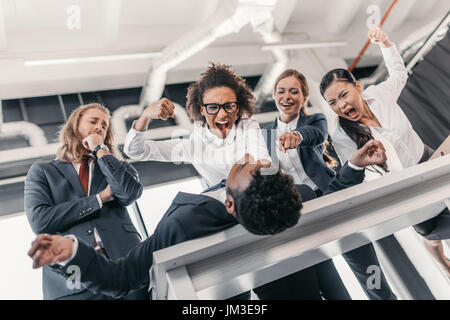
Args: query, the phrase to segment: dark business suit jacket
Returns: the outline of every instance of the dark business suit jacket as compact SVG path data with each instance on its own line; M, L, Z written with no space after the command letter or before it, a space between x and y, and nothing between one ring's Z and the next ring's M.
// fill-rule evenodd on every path
M126 208L129 205L141 196L143 188L138 178L138 173L132 166L125 162L121 162L111 155L106 155L96 161L91 180L89 196L86 196L77 173L72 163L55 160L48 163L33 164L26 177L24 194L25 210L32 229L36 234L44 233L55 234L74 234L85 244L94 249L94 227L96 228L103 242L104 248L111 259L117 259L124 256L141 241L139 234L133 225ZM68 289L65 279L50 268L46 267L43 271L43 287L44 299L55 299L79 293L85 289L74 290ZM106 203L100 208L96 195L108 186L108 183L116 199Z
M225 207L222 203L208 196L184 193L180 192L176 196L171 205L157 226L153 235L138 245L124 257L118 260L109 260L99 254L90 246L80 239L77 254L65 267L55 266L61 274L67 277L66 269L71 265L76 265L81 268L81 283L92 291L116 297L124 296L131 290L148 286L149 282L149 270L152 265L153 252L182 242L208 235L221 231L237 224L237 220L231 215L226 212ZM327 192L331 193L362 182L364 175L364 171L358 171L351 168L346 164L335 178L331 181ZM297 188L301 194L304 202L315 197L314 192L307 185L298 185ZM266 294L263 298L276 298ZM216 188L215 186L206 191ZM304 290L302 286L297 287Z
M297 148L297 152L303 166L305 172L311 180L315 183L323 194L330 184L336 173L328 167L324 161L322 156L323 150L323 144L327 137L327 122L325 116L320 113L306 116L301 113L297 123L297 130L302 134L303 140ZM370 298L375 300L384 299L393 299L395 296L387 283L383 272L381 275L381 289L371 290L367 284L367 268L371 265L379 265L375 251L371 243L354 250L341 254L345 259L356 276L363 289ZM278 162L276 151L276 130L278 126L278 118L267 129L265 133L266 141L273 162ZM322 280L326 278L324 273L331 273L327 271L321 273L321 279L325 286L328 286L333 283L337 283L340 279L329 277L327 282ZM285 283L286 285L297 282L293 280ZM320 267L324 267L329 262L324 262ZM284 293L289 290L283 290Z
M303 140L296 149L306 174L317 186L324 194L327 189L330 181L335 176L335 172L327 166L323 159L323 144L326 140L328 134L327 121L325 117L322 113L318 113L311 115L304 115L301 113L297 123L296 131L300 132L303 136ZM273 123L265 128L263 131L269 153L273 163L278 163L276 148L276 131L278 127L278 118Z

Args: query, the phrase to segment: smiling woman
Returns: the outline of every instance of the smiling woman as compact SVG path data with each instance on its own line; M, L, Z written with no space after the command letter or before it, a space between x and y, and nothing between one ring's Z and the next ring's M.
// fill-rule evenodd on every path
M153 141L146 136L146 130L151 119L161 119L166 120L170 117L175 117L173 103L165 98L146 108L138 120L133 123L132 127L125 140L124 151L130 158L141 160L149 160L192 163L195 168L206 181L208 185L214 185L227 177L232 166L247 153L251 154L255 160L270 159L258 122L252 116L255 112L255 100L251 90L246 84L245 80L234 73L229 66L212 64L201 76L199 80L189 86L187 96L187 110L194 123L194 130L188 139L174 139L163 141Z

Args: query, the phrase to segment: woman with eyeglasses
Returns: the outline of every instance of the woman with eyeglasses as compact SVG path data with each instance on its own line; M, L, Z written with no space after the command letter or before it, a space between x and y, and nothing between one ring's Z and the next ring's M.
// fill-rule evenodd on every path
M126 138L124 151L131 159L191 163L211 187L226 178L232 166L247 153L251 154L255 160L270 160L261 130L257 121L251 117L255 112L255 100L251 90L246 84L245 80L234 73L229 66L212 64L201 76L199 80L189 86L187 96L187 111L190 117L194 122L194 130L188 139L174 139L162 141L155 141L145 135L149 122L153 119L162 119L175 118L174 105L169 99L164 98L145 109L138 120L134 122Z
M406 83L408 75L401 56L394 44L390 42L386 34L379 27L369 31L368 35L372 42L379 44L389 75L387 80L377 85L369 86L364 92L361 85L350 72L344 69L335 69L327 73L323 78L320 85L321 94L335 113L339 116L337 129L332 137L334 148L341 161L346 161L353 151L361 147L371 139L375 139L381 141L386 149L387 161L380 166L374 166L366 172L367 181L378 177L389 171L397 171L427 161L432 155L434 151L423 143L397 102L400 95ZM447 210L436 217L414 226L415 230L425 238L425 245L432 255L444 269L450 278L450 261L444 256L441 239L448 239L450 235L450 214Z

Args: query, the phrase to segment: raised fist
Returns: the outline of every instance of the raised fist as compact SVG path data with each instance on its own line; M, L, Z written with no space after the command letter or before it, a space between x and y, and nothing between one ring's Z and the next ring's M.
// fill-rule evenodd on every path
M162 99L148 107L144 110L144 113L151 119L159 119L166 120L169 118L173 118L175 117L174 112L175 105L168 99L166 98L162 98Z
M390 47L392 44L389 40L385 32L378 27L377 27L370 30L369 29L368 36L372 43L381 45L385 47Z

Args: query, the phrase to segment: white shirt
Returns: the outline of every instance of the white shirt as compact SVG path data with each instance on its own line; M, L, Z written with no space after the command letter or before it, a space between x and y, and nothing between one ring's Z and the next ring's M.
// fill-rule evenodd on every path
M380 123L382 128L369 127L373 135L381 136L392 145L403 168L411 167L419 163L424 151L424 144L412 127L411 123L397 103L398 98L402 91L407 80L407 73L402 59L394 43L390 48L381 48L384 60L389 73L389 78L385 81L377 85L370 86L362 92L362 96L367 102L370 109ZM342 163L350 159L351 155L357 148L356 144L345 132L338 124L337 129L332 136L333 144L338 156Z
M232 128L225 139L220 139L199 122L194 122L194 129L189 138L183 139L174 139L162 141L154 141L146 135L146 131L142 132L134 130L134 124L125 138L124 151L130 158L144 161L147 160L162 161L178 163L191 163L199 173L206 181L209 186L214 185L227 178L231 168L237 161L243 157L245 153L249 153L257 160L270 160L266 145L259 124L254 118L243 115L238 124L234 124Z
M201 193L201 195L210 197L217 200L218 201L225 205L226 197L226 188L224 187L217 190L203 193Z
M293 149L288 149L285 153L279 149L279 137L285 133L289 131L293 131L296 129L299 118L299 115L296 118L288 123L285 123L278 119L277 124L276 149L277 155L281 169L294 178L294 184L306 184L314 190L318 188L314 182L307 176L303 167L297 148Z
M89 169L88 188L88 195L90 191L90 187L92 179L93 172L95 164L95 160L91 156L88 162ZM96 228L94 228L94 237L96 245L95 248L97 250L103 248L103 243L99 234ZM80 167L81 167L81 163L73 163L75 169L78 175L79 175ZM103 205L99 194L97 194L96 197L100 207L101 209Z
M383 133L382 135L383 130L386 130L383 128L372 128L372 134L375 140L376 140L380 141L383 145L386 151L387 160L386 161L389 171L400 171L404 169L396 151L394 147L390 141L384 138Z

